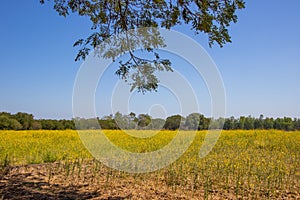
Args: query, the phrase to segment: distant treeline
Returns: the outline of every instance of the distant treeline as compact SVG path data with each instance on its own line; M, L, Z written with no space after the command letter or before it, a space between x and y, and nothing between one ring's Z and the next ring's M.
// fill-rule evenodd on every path
M186 130L206 130L210 128L215 129L223 129L227 130L242 129L248 130L255 129L274 129L290 131L295 130L300 130L300 119L287 117L281 118L265 118L262 114L258 119L251 116L246 117L244 116L237 118L232 117L228 118L222 118L216 119L208 118L201 114L197 113L193 113L185 117L178 115L174 115L167 118L167 119L153 118L146 114L142 114L136 115L134 112L127 115L122 114L118 112L114 115L106 116L102 118L92 119L86 119L78 118L70 120L62 119L63 120L49 119L34 119L34 116L31 114L20 112L13 114L5 112L0 112L0 130L38 130L42 129L46 130L85 129L110 129L147 129L158 130L162 129L171 130L181 129Z

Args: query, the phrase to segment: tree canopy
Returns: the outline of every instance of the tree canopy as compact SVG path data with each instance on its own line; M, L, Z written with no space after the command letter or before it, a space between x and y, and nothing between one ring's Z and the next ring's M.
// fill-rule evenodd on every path
M150 0L58 0L53 0L53 8L57 11L59 15L66 17L71 13L76 13L80 16L87 17L92 23L91 29L93 33L84 39L80 39L74 43L74 46L81 46L75 60L85 59L88 54L99 45L112 36L127 32L131 30L136 30L143 27L160 27L168 29L172 29L175 25L185 24L189 25L196 34L203 33L208 36L208 42L210 46L216 43L221 47L226 43L231 42L231 38L228 29L231 23L236 23L238 18L236 14L237 10L245 8L245 2L242 0L180 0L178 1ZM164 46L163 38L161 38L158 32L151 30L139 35L142 47L154 55L152 59L138 57L134 53L134 48L130 46L126 48L122 48L119 43L112 51L107 50L102 56L114 60L121 55L128 53L130 57L127 61L120 62L119 68L115 73L126 81L131 79L132 90L136 88L141 92L156 90L158 86L159 81L154 74L155 71L172 71L171 66L171 62L167 59L161 59L159 55L156 51L158 47ZM40 0L41 4L45 3L45 0ZM116 49L124 49L119 51Z
M97 129L101 127L101 129L109 129L113 130L117 129L126 130L134 129L141 130L174 130L178 129L189 130L208 130L209 128L216 129L232 130L239 129L247 130L256 129L274 129L290 131L296 130L300 130L300 119L287 117L279 118L274 118L270 117L264 118L262 114L258 119L251 116L246 117L244 116L237 118L232 117L215 119L206 117L202 114L198 113L191 113L185 117L180 115L173 115L166 118L168 119L154 118L147 114L142 114L136 115L135 113L125 114L118 112L113 115L105 116L96 120L94 118L88 119L81 118L69 119L34 119L33 114L23 113L19 112L15 114L4 112L0 112L0 130L37 130L41 129L48 130L82 129Z

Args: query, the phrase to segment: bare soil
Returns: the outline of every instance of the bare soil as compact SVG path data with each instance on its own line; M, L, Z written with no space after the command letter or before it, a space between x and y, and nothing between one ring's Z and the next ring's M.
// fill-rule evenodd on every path
M131 175L121 173L117 176L111 177L107 175L111 172L106 169L96 174L91 173L89 170L73 171L73 175L69 174L67 175L57 163L50 164L38 164L10 167L0 178L0 200L9 199L51 199L91 199L106 200L141 199L204 199L208 196L208 199L265 199L262 196L253 194L249 191L245 191L243 196L236 196L233 189L223 190L213 190L209 192L209 197L202 188L196 189L188 188L180 186L176 187L168 186L163 178L152 175L147 176ZM271 196L271 199L299 199L299 193L286 191L284 194L280 192L275 196ZM84 169L88 169L87 165Z

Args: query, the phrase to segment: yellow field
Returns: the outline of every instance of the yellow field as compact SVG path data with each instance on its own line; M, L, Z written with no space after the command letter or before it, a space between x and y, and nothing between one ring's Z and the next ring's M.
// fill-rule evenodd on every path
M175 192L182 189L189 191L191 195L200 195L204 198L214 197L215 193L221 194L230 193L235 198L243 197L262 198L299 198L300 184L300 132L287 132L274 130L232 131L223 131L216 145L207 157L200 159L198 154L206 132L202 131L197 132L196 137L189 149L185 152L183 156L170 166L152 173L135 175L108 169L100 163L92 159L91 155L84 147L76 131L0 131L0 157L2 165L14 165L51 162L58 161L60 168L56 171L74 180L74 176L81 177L81 168L78 163L88 160L86 166L91 166L90 173L94 173L92 181L97 176L102 176L99 170L105 168L109 175L109 180L123 180L138 176L142 179L164 184ZM150 152L161 148L169 143L175 135L175 131L162 131L149 139L133 138L120 131L112 131L108 130L104 133L115 145L132 152ZM155 132L145 131L132 131L136 134L155 134ZM86 131L82 134L97 133L97 131ZM86 174L83 179L87 181ZM190 134L187 130L184 134ZM70 169L74 170L71 175Z

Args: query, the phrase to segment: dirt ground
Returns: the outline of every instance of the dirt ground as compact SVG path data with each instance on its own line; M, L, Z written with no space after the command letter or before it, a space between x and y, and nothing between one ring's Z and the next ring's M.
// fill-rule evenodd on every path
M206 196L209 199L262 199L258 196L254 196L249 193L244 196L235 196L233 191L230 190L226 191L210 191L209 197L202 189L194 190L182 187L178 187L176 188L168 186L164 181L150 176L147 178L138 178L131 176L121 177L107 177L106 172L97 175L97 179L96 177L87 172L82 176L66 176L65 173L60 172L55 164L40 164L36 165L30 165L11 167L0 179L0 200L9 199L81 199L115 200L132 199L205 199ZM291 193L279 194L270 198L272 199L298 199L299 194Z

